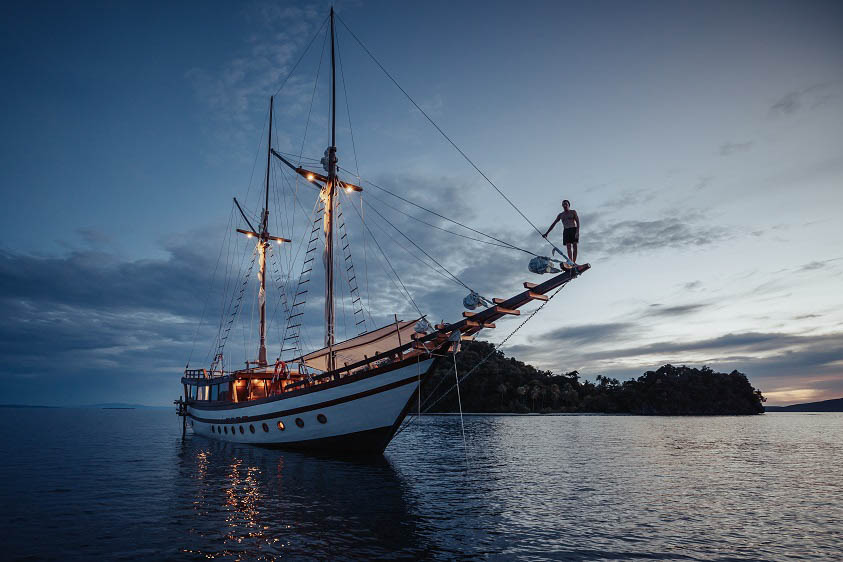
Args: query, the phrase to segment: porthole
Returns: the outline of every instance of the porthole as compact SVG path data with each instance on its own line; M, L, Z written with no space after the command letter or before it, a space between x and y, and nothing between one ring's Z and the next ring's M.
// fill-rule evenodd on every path
M235 426L232 426L231 429L231 433L234 434L236 433L236 429Z
M280 420L277 422L277 426L280 431L284 431L285 429L285 425L282 420L281 422Z
M215 427L213 426L211 426L211 429L212 433L215 433Z
M327 422L327 419L325 415L321 413L317 415L317 419L319 423L324 424Z
M217 434L222 433L222 430L220 426L217 426Z
M224 429L224 433L227 434L228 434L228 429L226 425L223 429Z
M245 430L244 432L244 429L242 425L240 426L239 427L240 433L243 434L244 434Z
M264 432L268 432L269 430L268 424L264 423L262 424L262 428Z
M295 422L298 427L302 428L304 425L304 421L300 418L296 418Z
M255 429L254 425L250 424L249 428L251 433L255 434Z

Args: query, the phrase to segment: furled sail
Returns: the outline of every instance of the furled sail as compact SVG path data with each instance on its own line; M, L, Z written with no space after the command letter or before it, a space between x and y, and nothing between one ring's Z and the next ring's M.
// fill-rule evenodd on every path
M378 353L385 352L410 342L416 324L421 318L389 324L378 329L336 344L333 347L335 362L338 368L346 364L352 364L363 360L367 357L371 358ZM307 366L322 371L328 370L328 357L329 349L325 347L301 357Z

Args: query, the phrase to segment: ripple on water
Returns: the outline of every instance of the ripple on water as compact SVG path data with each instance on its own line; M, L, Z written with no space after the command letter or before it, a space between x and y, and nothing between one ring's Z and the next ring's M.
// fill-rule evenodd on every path
M16 429L0 437L0 499L5 507L3 551L7 557L86 559L101 557L121 559L212 558L268 560L286 556L343 559L378 557L572 559L786 559L839 557L842 541L843 415L770 414L750 417L686 417L570 416L466 417L467 461L457 417L424 417L396 438L383 458L341 460L224 444L191 435L182 442L178 420L170 410L42 410L0 409L3 427Z

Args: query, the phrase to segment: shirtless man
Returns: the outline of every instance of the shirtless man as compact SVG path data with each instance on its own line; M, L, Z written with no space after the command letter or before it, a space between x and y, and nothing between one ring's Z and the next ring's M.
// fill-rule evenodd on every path
M559 213L555 220L543 235L545 239L561 219L564 228L563 233L563 242L566 246L569 260L576 263L577 255L577 249L580 225L580 220L575 210L570 209L570 203L567 199L562 201L563 212Z

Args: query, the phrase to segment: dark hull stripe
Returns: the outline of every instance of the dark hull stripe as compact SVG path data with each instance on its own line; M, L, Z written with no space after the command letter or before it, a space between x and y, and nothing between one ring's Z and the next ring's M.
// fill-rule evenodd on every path
M327 401L305 406L260 415L235 417L216 419L199 417L190 411L187 415L198 422L213 424L234 424L245 423L292 415L332 406L355 400L387 391L415 382L419 381L418 374L383 386L349 395Z

